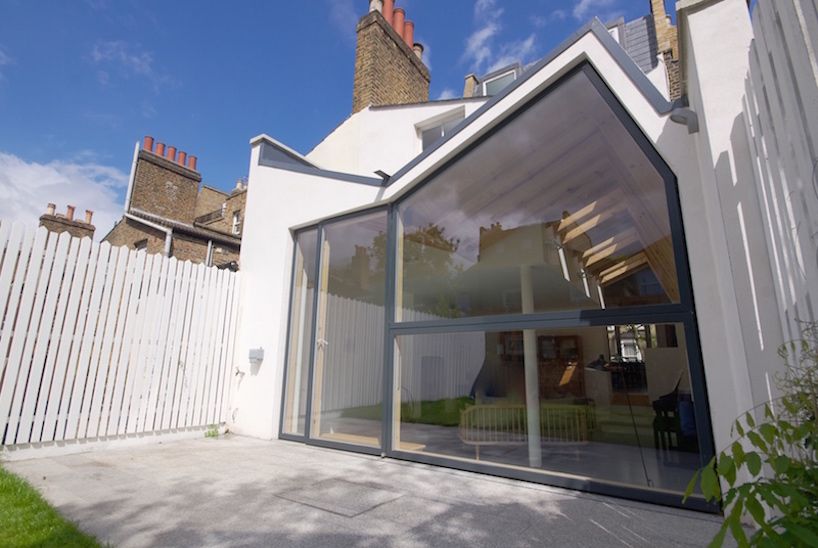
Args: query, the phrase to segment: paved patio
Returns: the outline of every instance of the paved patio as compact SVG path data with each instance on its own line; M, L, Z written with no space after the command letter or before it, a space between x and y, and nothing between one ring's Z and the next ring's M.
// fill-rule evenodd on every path
M115 546L462 546L473 547L574 546L592 547L633 546L705 546L720 525L716 517L429 466L358 455L281 441L270 442L230 436L218 439L206 439L7 463L7 468L31 481L64 515L78 523L82 529Z

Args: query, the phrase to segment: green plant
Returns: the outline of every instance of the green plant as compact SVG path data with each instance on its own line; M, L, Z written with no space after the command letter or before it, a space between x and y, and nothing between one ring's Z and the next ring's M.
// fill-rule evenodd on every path
M205 437L208 438L215 438L219 437L219 433L218 426L216 425L209 425L206 431L205 432Z
M786 373L775 378L782 397L763 405L763 418L757 421L753 409L736 420L733 426L734 442L694 475L685 493L685 499L692 493L698 483L706 500L722 503L726 510L725 522L709 546L722 546L728 530L740 546L818 546L818 462L816 458L818 435L818 324L806 324L799 340L784 345L778 350L786 365ZM744 513L756 524L756 530L749 536L740 522ZM749 477L749 481L740 482L742 470ZM729 487L721 494L719 479Z

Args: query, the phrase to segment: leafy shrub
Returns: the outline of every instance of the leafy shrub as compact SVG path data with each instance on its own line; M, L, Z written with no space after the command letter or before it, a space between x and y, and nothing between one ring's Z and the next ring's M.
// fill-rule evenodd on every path
M728 530L740 546L818 546L818 464L816 457L818 443L818 324L806 324L799 340L784 345L778 350L787 365L785 374L775 378L782 397L763 405L763 420L756 421L753 410L738 418L733 425L734 442L694 475L686 491L685 498L689 497L698 482L706 500L721 503L727 510L725 522L709 546L722 546ZM740 523L745 512L756 525L756 531L749 536ZM740 484L738 478L743 470L751 480ZM720 489L720 478L729 486L724 494Z

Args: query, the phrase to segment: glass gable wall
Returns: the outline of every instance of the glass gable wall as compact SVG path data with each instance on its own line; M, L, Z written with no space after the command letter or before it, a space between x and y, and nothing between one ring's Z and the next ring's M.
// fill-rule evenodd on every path
M690 476L713 452L674 177L589 64L575 69L389 208L329 221L298 235L282 430L287 435L393 456L679 505ZM297 304L301 240L315 240L315 309L307 432L287 427L293 416L292 378L304 376L291 350L300 340L303 313Z

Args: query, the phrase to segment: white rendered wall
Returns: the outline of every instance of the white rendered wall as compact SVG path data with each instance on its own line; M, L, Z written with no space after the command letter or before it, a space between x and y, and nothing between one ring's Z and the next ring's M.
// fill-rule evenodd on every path
M241 260L241 302L236 358L238 373L234 375L234 390L231 404L230 429L237 433L268 439L278 435L293 246L290 228L337 211L373 202L379 188L266 167L258 166L259 144L258 140L252 147L246 213L243 229ZM264 359L260 365L250 365L248 354L251 348L264 348Z
M445 101L401 106L379 107L369 107L352 115L314 148L306 157L312 162L324 169L373 177L375 171L380 170L392 175L423 151L416 125L447 114L461 112L468 116L483 105L488 100L483 98L457 101Z
M723 0L715 2L688 2L679 16L684 17L681 36L690 106L698 114L701 130L694 139L700 160L700 189L705 205L700 214L700 222L709 231L716 276L711 283L719 290L713 303L697 297L698 313L702 331L706 331L711 309L717 306L724 315L724 324L711 326L720 329L722 341L714 345L713 352L720 350L729 358L722 367L714 363L708 382L717 387L731 387L736 396L732 409L718 398L711 398L711 406L719 413L714 425L717 450L725 447L730 440L730 419L769 399L768 382L782 365L776 351L783 340L764 231L765 227L753 178L753 164L757 159L750 153L742 110L749 63L749 50L753 35L746 4L743 0Z

